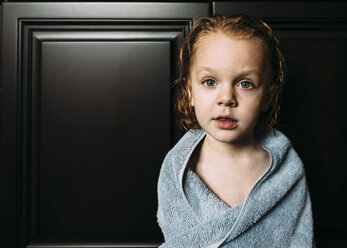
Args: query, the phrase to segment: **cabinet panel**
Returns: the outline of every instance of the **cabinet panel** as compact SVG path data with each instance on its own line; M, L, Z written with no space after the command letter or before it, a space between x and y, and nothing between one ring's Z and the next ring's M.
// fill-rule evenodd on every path
M33 70L31 122L31 156L32 190L31 195L32 203L33 227L39 240L55 240L54 235L65 236L76 233L91 238L89 233L104 233L113 232L111 240L133 240L150 239L156 226L155 213L156 192L155 183L162 158L170 147L170 60L170 43L163 41L94 42L90 40L83 42L43 42L33 52L33 56L39 56L37 64L33 64ZM162 135L157 135L159 129Z
M166 153L181 135L176 128L171 98L173 94L170 84L177 75L176 67L179 45L196 17L208 14L208 4L156 3L3 3L3 19L6 36L3 40L2 77L3 93L1 97L1 148L2 180L1 198L7 201L1 208L2 213L9 213L1 224L1 247L60 247L71 243L99 247L106 243L111 247L120 247L126 244L135 244L142 247L154 247L163 240L155 217L157 208L156 185L161 163Z
M304 163L312 200L316 242L319 247L343 247L347 245L347 229L345 224L347 217L345 210L347 206L347 201L343 196L347 184L343 176L347 173L345 165L344 156L347 152L347 148L343 137L347 135L345 127L347 123L346 118L346 111L343 104L347 87L347 81L344 75L347 64L345 59L347 55L347 4L340 2L336 3L318 2L275 2L235 2L231 3L221 2L216 2L213 7L216 13L227 15L235 13L244 13L260 17L271 25L279 38L281 47L288 64L287 82L285 86L280 116L280 127L290 138Z

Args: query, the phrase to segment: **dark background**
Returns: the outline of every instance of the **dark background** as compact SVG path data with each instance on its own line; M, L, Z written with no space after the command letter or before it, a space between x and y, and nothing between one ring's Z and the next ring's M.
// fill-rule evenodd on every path
M156 247L164 240L156 222L156 184L161 163L166 153L182 135L175 122L172 99L175 89L169 85L177 76L177 60L180 43L197 18L214 13L225 14L244 13L262 18L272 26L279 38L288 66L288 72L280 118L280 129L288 135L304 163L313 205L315 235L318 247L347 247L347 232L346 167L345 156L347 152L345 141L347 77L347 3L340 1L223 1L118 2L114 1L94 2L55 2L3 1L1 5L0 159L0 247Z

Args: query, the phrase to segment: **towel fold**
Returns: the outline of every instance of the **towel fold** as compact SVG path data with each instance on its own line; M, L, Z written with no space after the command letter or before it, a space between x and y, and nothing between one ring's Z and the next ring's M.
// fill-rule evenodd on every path
M186 166L191 155L196 147L206 134L203 129L188 131L166 156L162 165L158 182L158 209L157 216L159 225L164 235L165 241L160 247L164 248L169 247L181 248L188 247L297 247L314 247L312 214L310 197L307 186L303 164L286 136L279 131L268 130L262 136L258 137L259 142L263 149L269 153L271 159L270 166L252 187L243 203L231 208L222 202L200 181L198 177L187 170Z

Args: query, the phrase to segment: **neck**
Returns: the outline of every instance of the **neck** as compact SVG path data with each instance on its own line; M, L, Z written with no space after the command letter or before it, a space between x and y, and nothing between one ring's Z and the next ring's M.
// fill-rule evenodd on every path
M251 155L263 150L262 149L256 139L252 133L249 137L245 137L242 142L232 143L220 142L214 139L207 134L202 145L201 150L201 158L206 161L210 160L215 162L220 161L220 162L227 161L233 162L228 164L244 164L241 162L252 157Z

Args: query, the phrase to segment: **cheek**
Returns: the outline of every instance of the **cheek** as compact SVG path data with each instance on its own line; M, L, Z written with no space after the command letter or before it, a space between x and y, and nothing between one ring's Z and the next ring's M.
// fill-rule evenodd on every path
M252 116L256 115L261 112L261 104L260 106L259 102L249 102L242 111L247 115L251 115Z
M201 104L199 100L201 99L201 95L199 91L197 90L195 86L192 86L189 91L190 101L191 106L196 108L198 106Z
M264 100L263 94L260 92L253 92L250 94L244 94L242 95L240 94L237 100L238 100L240 104L244 104L248 108L260 108L260 105L261 107Z
M240 113L244 115L246 117L251 119L255 119L258 118L259 115L262 110L262 101L261 97L258 97L254 98L248 99L243 102L242 106L242 108L240 103Z
M197 121L201 127L205 127L205 125L207 121L209 115L208 114L205 110L204 112L204 108L201 108L201 106L197 108L197 107L194 108L195 112L195 116L197 120Z
M194 104L194 109L196 117L198 120L198 121L202 120L207 116L209 112L208 107L206 103L206 101L201 101L201 99L195 99L195 101L193 96L192 101Z

